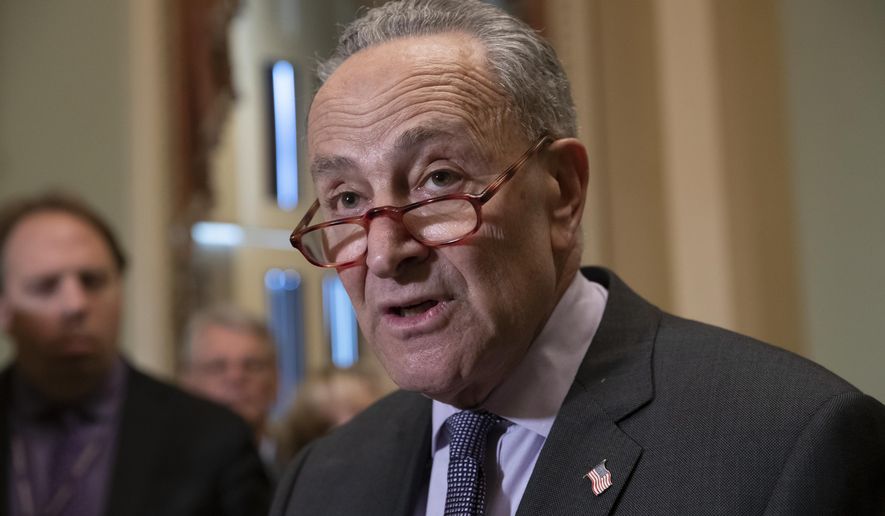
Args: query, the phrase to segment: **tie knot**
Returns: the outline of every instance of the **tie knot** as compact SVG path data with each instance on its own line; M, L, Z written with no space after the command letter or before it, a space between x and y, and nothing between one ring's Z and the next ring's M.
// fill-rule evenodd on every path
M482 410L480 411L461 411L449 417L446 421L451 437L450 446L450 454L454 457L469 457L481 462L484 453L486 437L490 429L502 419L496 415Z

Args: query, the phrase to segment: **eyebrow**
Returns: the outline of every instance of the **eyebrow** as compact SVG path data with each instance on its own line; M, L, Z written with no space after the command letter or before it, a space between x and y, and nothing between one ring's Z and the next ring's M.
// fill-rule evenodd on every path
M435 139L443 139L455 142L450 148L453 149L460 149L461 153L469 155L484 160L488 159L483 148L475 146L472 139L470 140L471 144L461 144L458 139L462 137L466 130L448 125L427 125L410 128L399 135L394 144L395 151L403 152Z
M401 152L422 144L430 140L442 137L452 138L456 135L451 131L439 127L429 126L421 126L411 128L406 130L397 137L394 143L394 151ZM317 156L312 162L310 169L314 176L327 174L337 170L358 168L356 162L348 157L336 155Z
M345 169L353 169L357 167L356 163L352 159L342 156L317 156L312 162L310 168L312 175L322 175L336 170Z
M406 150L424 143L430 140L442 137L447 137L451 138L455 135L450 131L438 127L430 126L418 126L407 130L400 134L397 138L394 145L395 149L399 151Z

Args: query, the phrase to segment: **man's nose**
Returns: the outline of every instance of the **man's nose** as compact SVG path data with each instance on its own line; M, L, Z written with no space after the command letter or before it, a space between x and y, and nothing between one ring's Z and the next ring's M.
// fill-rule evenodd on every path
M400 221L386 215L382 215L371 221L367 238L366 264L370 272L379 277L395 277L411 264L422 262L429 254L429 248L418 241L409 233Z
M89 295L81 281L75 276L66 276L61 280L60 295L60 301L63 314L68 318L78 318L85 314L89 299Z

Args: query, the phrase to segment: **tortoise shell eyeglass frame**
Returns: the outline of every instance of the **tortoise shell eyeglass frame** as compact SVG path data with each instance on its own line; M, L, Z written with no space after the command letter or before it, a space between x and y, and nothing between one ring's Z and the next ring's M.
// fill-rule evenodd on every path
M460 200L468 202L475 210L476 222L472 229L458 236L440 241L432 241L422 238L405 226L411 237L426 247L439 247L454 244L476 233L482 223L482 206L486 203L514 176L517 171L539 152L555 140L546 134L538 138L520 158L508 167L480 192L476 194L464 193L456 193L435 197L398 207L392 206L382 206L369 209L363 215L336 219L311 226L308 225L319 209L320 203L316 200L292 232L290 242L293 247L299 250L306 259L315 266L326 268L345 268L358 263L365 255L365 251L355 259L339 262L328 262L318 260L302 241L305 234L343 224L354 224L362 226L367 235L372 219L385 215L402 224L404 213L432 204L452 200Z

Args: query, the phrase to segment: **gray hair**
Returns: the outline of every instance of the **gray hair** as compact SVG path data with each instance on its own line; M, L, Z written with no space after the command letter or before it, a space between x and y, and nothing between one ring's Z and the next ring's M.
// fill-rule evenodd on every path
M185 329L180 349L179 364L180 368L186 368L192 363L194 343L199 334L207 327L218 326L232 330L253 335L266 344L268 350L272 356L276 357L276 348L271 334L264 321L241 309L232 305L219 305L202 310L192 315L189 319Z
M527 138L533 139L545 132L555 137L574 137L577 132L576 114L567 77L551 45L525 23L494 6L475 0L404 0L390 2L369 10L362 16L344 28L333 56L318 65L318 77L323 83L349 57L365 48L399 38L454 32L466 33L476 38L485 47L487 64L512 103L511 107Z

